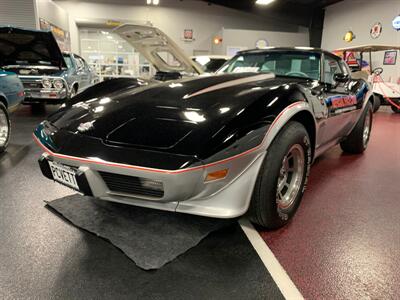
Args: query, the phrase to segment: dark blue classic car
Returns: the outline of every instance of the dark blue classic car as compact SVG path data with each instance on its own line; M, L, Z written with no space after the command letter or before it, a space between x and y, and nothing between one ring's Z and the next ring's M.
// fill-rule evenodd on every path
M88 87L98 82L98 77L89 67L82 57L74 54L61 52L54 37L50 31L29 30L7 26L5 27L0 27L0 63L2 68L17 73L24 85L26 98L23 103L28 104L33 104L37 103L44 104L56 104L63 103L67 100Z
M15 110L24 98L24 89L22 84L20 80L16 74L11 72L0 70L0 153L4 152L8 144L10 136L10 127L9 112Z

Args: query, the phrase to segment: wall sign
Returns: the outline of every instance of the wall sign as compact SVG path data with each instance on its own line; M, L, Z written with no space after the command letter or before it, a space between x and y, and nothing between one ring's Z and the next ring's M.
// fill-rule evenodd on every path
M392 22L393 28L398 31L400 30L400 15L396 17L395 17Z
M371 27L370 34L373 39L377 39L381 34L382 30L382 24L379 22L376 23Z
M193 29L184 29L183 35L183 39L182 40L186 42L190 42L195 41L194 35L193 33Z
M193 38L193 30L191 29L185 29L184 32L184 39L188 40L192 40Z
M258 41L257 39L255 46L257 47L255 48L262 49L269 47L267 46L269 45L267 40L263 39L259 39Z
M350 31L352 30L348 31L345 35L343 39L347 42L349 42L353 41L356 37L352 31Z
M385 51L383 64L386 65L394 65L396 64L397 54L397 50L394 50L390 51Z

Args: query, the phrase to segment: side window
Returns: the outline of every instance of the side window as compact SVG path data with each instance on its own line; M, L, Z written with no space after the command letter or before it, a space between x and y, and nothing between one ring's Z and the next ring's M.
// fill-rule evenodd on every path
M334 83L334 79L333 79L335 74L343 74L343 72L337 60L331 57L327 56L325 56L324 61L324 82L327 83L332 84Z
M340 62L340 65L344 74L346 75L350 75L350 73L348 67L344 61L342 59Z
M76 66L77 64L77 69L80 70L84 69L84 64L82 60L83 59L79 59L81 58L75 56Z

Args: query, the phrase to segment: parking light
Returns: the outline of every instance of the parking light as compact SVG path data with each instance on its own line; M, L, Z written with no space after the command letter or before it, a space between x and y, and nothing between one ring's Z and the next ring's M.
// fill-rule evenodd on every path
M224 179L226 177L228 173L228 169L222 169L224 170L213 171L215 172L208 173L205 179L205 182L209 182L217 180Z

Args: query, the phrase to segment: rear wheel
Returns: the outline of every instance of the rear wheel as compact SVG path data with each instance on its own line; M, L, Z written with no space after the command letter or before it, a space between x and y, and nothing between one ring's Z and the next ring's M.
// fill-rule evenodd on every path
M275 229L283 226L288 223L295 213L299 205L305 189L311 162L311 149L310 140L307 131L301 123L295 122L289 122L277 136L269 148L258 176L253 193L249 213L250 220L255 223L269 229Z
M364 152L368 145L369 140L372 126L373 115L372 104L368 103L356 125L350 134L344 141L340 143L342 150L349 153L358 154Z
M10 121L9 117L8 112L4 104L0 102L0 153L4 152L6 149L9 142L10 135L11 131Z

